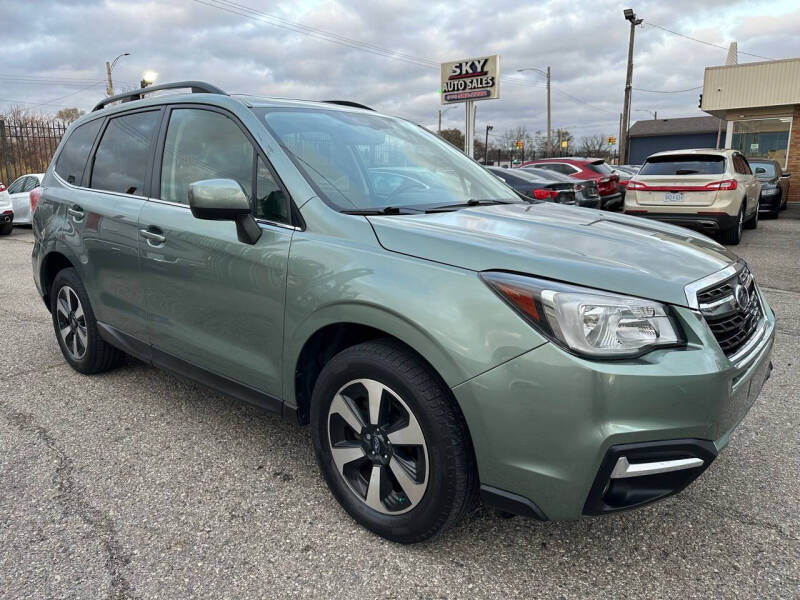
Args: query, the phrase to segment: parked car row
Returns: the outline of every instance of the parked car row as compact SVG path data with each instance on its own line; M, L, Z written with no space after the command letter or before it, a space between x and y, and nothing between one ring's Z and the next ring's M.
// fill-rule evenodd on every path
M738 245L744 228L756 229L760 214L766 212L777 218L786 205L789 185L789 173L784 172L776 161L759 159L747 160L743 154L735 150L695 149L662 152L651 155L628 183L624 209L627 214L673 223L719 237L724 244Z
M623 195L619 188L619 175L615 174L612 169L603 159L578 157L568 157L566 158L555 158L537 159L523 163L522 168L532 168L543 169L553 172L562 174L581 181L592 180L597 183L600 200L600 208L607 210L622 210Z
M579 182L569 177L553 172L538 168L510 169L498 167L488 167L488 170L520 194L534 199L592 208L600 208L600 196L596 185L593 181Z
M0 235L9 235L12 231L14 224L20 224L31 225L32 210L38 197L38 193L44 173L24 175L18 178L7 188L0 182Z

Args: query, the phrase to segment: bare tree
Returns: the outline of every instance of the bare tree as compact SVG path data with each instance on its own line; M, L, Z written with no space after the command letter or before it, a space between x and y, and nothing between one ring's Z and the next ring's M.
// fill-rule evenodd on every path
M67 124L69 124L76 120L81 116L85 114L85 111L79 109L74 107L67 108L60 109L56 114L56 119L57 119Z
M609 147L607 144L608 135L598 134L594 134L596 135L584 136L581 139L579 150L580 154L589 157L607 158L609 155Z

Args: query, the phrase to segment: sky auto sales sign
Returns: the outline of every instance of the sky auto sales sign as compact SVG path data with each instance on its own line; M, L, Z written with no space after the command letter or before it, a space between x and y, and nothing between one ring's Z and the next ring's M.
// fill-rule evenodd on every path
M469 59L441 64L441 104L448 104L476 100L494 99L499 97L499 54L486 57Z

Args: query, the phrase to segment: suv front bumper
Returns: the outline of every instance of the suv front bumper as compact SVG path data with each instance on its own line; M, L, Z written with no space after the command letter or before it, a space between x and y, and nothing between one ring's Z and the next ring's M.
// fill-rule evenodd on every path
M764 301L766 326L762 339L753 351L736 366L725 357L704 321L688 308L675 308L688 339L686 348L657 350L634 360L590 361L568 353L550 342L453 388L471 432L484 498L505 510L555 520L632 508L679 492L708 467L752 405L770 371L775 319ZM622 456L637 469L644 463L700 457L704 464L638 477L610 477ZM690 445L700 450L686 452Z

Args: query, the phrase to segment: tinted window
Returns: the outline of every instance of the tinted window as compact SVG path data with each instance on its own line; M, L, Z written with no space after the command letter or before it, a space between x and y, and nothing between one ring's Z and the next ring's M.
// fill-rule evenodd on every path
M31 191L40 185L38 178L34 176L29 176L26 180L25 185L23 191L27 192Z
M771 178L776 176L776 172L775 163L769 162L763 162L751 161L750 164L757 176L763 178ZM761 172L762 168L764 172Z
M85 165L95 139L104 119L96 119L81 125L74 129L65 143L56 163L55 170L60 177L71 184L80 185Z
M571 175L577 171L567 164L560 163L556 163L550 164L546 163L540 165L540 168L548 169L553 171L559 173L566 175Z
M116 117L110 120L96 151L90 182L90 187L101 190L140 195L144 194L145 180L152 142L157 130L160 115L159 111L149 111Z
M603 162L596 163L590 163L586 165L588 169L592 170L596 173L604 175L612 174L613 172L611 168L607 164Z
M198 109L176 109L171 113L164 150L161 173L161 199L177 203L188 204L188 190L191 183L202 180L222 178L236 180L253 203L253 175L255 152L249 140L233 120L217 112ZM264 178L264 194L261 198L266 202L271 193ZM258 207L262 211L262 204L259 200Z
M723 174L725 170L725 160L723 156L707 155L670 155L668 156L652 157L648 159L639 171L638 175L683 175L706 174L710 175Z
M16 180L8 187L7 191L9 194L13 194L23 192L25 184L28 178L26 177L21 177Z

